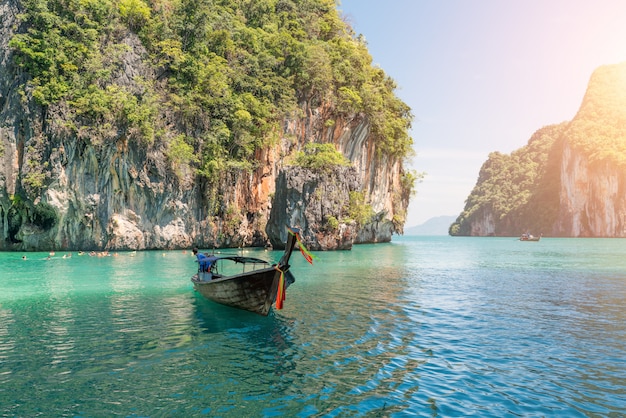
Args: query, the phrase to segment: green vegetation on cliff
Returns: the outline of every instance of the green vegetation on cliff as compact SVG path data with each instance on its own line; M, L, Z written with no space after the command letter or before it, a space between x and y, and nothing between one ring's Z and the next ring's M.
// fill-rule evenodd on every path
M54 105L63 110L63 123L78 136L96 143L127 138L141 144L163 143L170 147L169 156L174 165L189 165L208 178L228 167L252 167L255 163L255 151L276 142L282 122L305 102L312 107L330 104L336 115L363 113L371 123L373 134L382 153L401 157L410 153L412 141L408 133L412 118L410 108L394 95L396 85L381 69L374 67L366 45L339 16L334 0L202 0L187 2L176 0L23 0L22 29L9 43L16 51L16 63L32 77L23 90L45 108ZM130 60L141 61L141 70L129 80L125 70ZM147 50L145 57L136 55Z
M293 165L299 166L313 170L328 170L338 166L350 166L350 161L339 152L335 148L333 144L325 143L327 144L310 143L305 146L303 150L296 153L293 159Z
M568 130L567 137L570 144L588 157L591 164L608 163L626 169L626 63L619 65L611 65L601 67L595 71L591 78L588 89L578 113L572 122Z

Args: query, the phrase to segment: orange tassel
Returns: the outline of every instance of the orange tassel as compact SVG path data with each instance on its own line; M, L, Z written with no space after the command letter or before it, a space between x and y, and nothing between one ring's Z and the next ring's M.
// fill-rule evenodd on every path
M306 260L307 261L311 264L313 264L313 260L311 254L305 251L302 246L300 246L300 250L303 256Z
M283 303L285 299L285 288L284 275L282 271L278 269L281 273L280 276L277 290L276 305L276 309L281 310L283 307Z

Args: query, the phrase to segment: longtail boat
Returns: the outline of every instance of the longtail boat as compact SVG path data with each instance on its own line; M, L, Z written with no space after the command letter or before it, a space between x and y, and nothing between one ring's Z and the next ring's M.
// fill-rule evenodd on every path
M540 241L541 236L533 236L532 234L524 233L520 236L519 240L522 241Z
M290 227L288 237L283 255L277 264L271 264L267 261L258 258L229 255L202 255L198 257L199 268L197 273L191 278L195 290L207 299L221 304L267 316L275 301L277 309L282 309L286 289L295 282L295 278L289 270L289 261L296 242L300 242L300 249L306 257L305 250L298 236L300 230Z

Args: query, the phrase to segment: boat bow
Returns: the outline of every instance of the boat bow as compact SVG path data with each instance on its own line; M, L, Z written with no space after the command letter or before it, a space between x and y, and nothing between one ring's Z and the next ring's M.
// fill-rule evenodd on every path
M211 256L211 260L216 264L215 269L211 268L206 271L200 268L197 274L192 277L194 288L206 298L221 304L257 313L261 315L267 315L275 301L277 309L281 309L287 287L296 280L289 270L290 266L289 262L295 245L299 240L299 230L294 228L288 228L288 236L283 254L277 264L270 265L265 261L248 257L224 256ZM241 264L262 262L265 266L249 271L244 271L238 274L230 275L222 275L217 268L217 262L228 262Z

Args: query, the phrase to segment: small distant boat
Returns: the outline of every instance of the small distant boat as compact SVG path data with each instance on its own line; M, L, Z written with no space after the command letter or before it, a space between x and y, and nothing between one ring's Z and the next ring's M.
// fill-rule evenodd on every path
M199 260L199 270L191 279L195 290L207 299L221 304L267 316L272 306L276 301L276 308L281 310L286 288L296 281L290 270L289 260L296 242L299 241L299 230L291 227L283 255L278 263L271 265L266 261L261 259L250 257L226 255L211 255ZM304 247L300 243L302 252Z
M521 235L519 239L521 241L539 241L541 237L542 236L534 236L531 234L525 233Z

